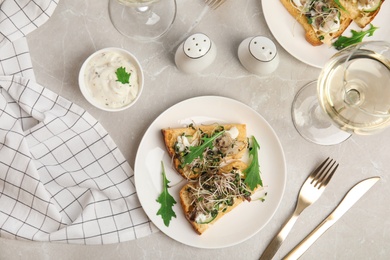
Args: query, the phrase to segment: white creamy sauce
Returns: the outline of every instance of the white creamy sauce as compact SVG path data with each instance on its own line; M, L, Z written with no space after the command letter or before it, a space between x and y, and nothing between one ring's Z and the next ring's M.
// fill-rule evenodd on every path
M296 6L300 8L304 6L303 5L301 1L302 0L293 0L293 2Z
M182 152L187 148L185 147L196 146L197 144L197 139L195 138L191 138L194 140L190 141L186 136L178 136L177 139L177 143L176 145L179 151ZM232 139L236 139L237 138L239 134L239 130L235 126L230 129L225 131L227 133L230 135Z
M304 12L308 11L310 3L308 0L292 0L295 5L300 11Z
M187 148L185 147L196 146L197 144L197 139L193 137L191 142L186 136L178 136L176 145L179 151L181 152L185 150ZM236 139L237 138L239 134L239 130L235 126L230 129L225 131L227 133L231 136L232 139Z
M329 5L324 1L319 1L297 0L291 0L297 8L301 11L303 15L308 15L312 21L311 22L313 29L317 32L328 34L334 32L338 31L340 27L339 13L335 11L322 11L329 8ZM366 1L374 1L372 0L363 0Z
M232 139L236 139L238 137L239 133L238 129L236 128L238 127L233 126L235 127L230 128L232 129L226 130L226 133L229 133Z
M336 32L340 27L340 20L338 16L338 13L333 13L328 16L324 22L320 24L319 30L326 33Z
M373 11L377 9L380 3L380 0L359 0L358 3L358 9L361 11Z
M198 223L202 223L206 221L207 220L207 216L203 214L199 214L195 219L195 222Z
M177 147L180 152L183 152L186 148L190 146L190 144L188 140L185 136L178 136L177 139Z
M91 59L87 65L85 71L85 81L88 91L95 100L105 107L110 108L120 108L132 102L136 98L139 88L137 71L135 67L125 56L118 52L110 52L101 53ZM121 67L124 67L127 73L131 73L129 83L124 84L118 81L116 73L117 69Z

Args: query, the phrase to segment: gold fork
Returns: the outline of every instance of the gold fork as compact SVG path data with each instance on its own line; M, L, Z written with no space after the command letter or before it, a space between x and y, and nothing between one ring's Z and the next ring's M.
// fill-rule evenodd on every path
M217 8L225 2L227 0L205 0L205 2L208 6L209 5L210 8L215 9Z
M305 209L316 201L320 196L329 182L339 165L332 159L328 158L311 173L301 188L298 196L298 200L293 214L283 226L267 247L261 256L259 260L271 260L291 230L297 219L304 209Z

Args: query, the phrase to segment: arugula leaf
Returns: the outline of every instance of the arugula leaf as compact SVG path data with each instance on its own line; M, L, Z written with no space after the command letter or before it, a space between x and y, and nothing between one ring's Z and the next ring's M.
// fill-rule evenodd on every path
M189 151L185 156L184 154L182 165L190 164L192 161L198 157L201 158L203 158L203 152L204 152L206 148L212 148L213 144L213 141L224 133L225 132L223 129L223 131L215 133L212 137L208 138L209 137L202 137L202 139L200 139L204 142L199 146L191 146L189 147Z
M344 48L353 44L361 42L366 35L368 35L368 37L372 36L375 30L379 28L377 27L376 27L371 24L370 23L370 28L365 31L364 31L357 32L357 31L351 29L352 36L350 37L340 36L333 44L334 47L338 50L340 50Z
M168 227L173 216L174 217L176 218L176 215L172 208L176 202L174 198L169 194L168 189L168 185L170 181L167 179L164 166L163 161L161 161L163 180L163 190L159 197L158 197L156 201L160 203L161 205L160 209L158 210L157 215L161 215L162 218L165 225L166 226Z
M128 84L130 79L131 73L126 72L126 69L123 67L121 67L117 69L115 73L117 77L117 80L115 81L121 82L123 84Z
M340 8L342 10L346 12L348 12L344 7L344 5L343 7L339 0L334 0L334 1Z
M263 186L262 180L260 176L260 169L258 155L258 151L260 147L255 137L253 135L252 138L251 146L249 149L249 154L251 161L249 165L243 172L245 175L245 179L244 183L253 191L258 185Z

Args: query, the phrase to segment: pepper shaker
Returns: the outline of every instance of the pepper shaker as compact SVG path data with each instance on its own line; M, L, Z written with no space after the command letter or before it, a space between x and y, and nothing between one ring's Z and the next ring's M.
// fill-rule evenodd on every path
M201 71L208 67L215 59L217 51L215 45L208 36L202 33L197 33L188 37L184 42L180 44L175 54L175 62L178 69L186 73L196 73Z
M241 63L248 71L254 74L260 75L264 75L269 74L276 70L278 66L279 62L279 56L275 45L273 41L266 37L262 36L256 36L247 38L240 43L238 50L238 56Z

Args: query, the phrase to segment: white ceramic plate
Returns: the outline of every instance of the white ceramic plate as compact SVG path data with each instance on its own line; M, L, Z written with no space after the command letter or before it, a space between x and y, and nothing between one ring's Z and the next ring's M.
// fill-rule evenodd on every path
M335 48L328 46L324 44L320 46L314 47L307 42L304 37L304 31L300 24L292 17L284 7L279 0L262 0L263 14L264 12L265 19L274 37L284 49L297 59L307 64L315 67L322 68L328 59L336 52ZM373 25L380 28L375 31L373 36L364 38L364 41L373 40L383 40L390 41L390 28L389 24L390 10L390 1L385 1L383 4L379 13L372 22ZM352 22L348 29L344 32L343 36L351 36L350 30L353 29L358 31L362 30Z
M205 96L186 100L173 106L160 115L149 127L140 143L135 162L135 183L140 202L151 221L165 234L180 242L194 247L205 248L220 248L230 246L242 242L255 234L265 226L272 217L279 206L285 188L286 178L286 170L284 154L280 143L276 135L268 123L262 117L249 107L237 101L223 97L211 96ZM268 194L264 203L259 200L242 203L234 210L223 217L211 228L202 235L197 235L185 218L181 208L178 194L180 189L185 183L182 177L177 174L171 165L171 160L165 149L161 132L162 128L186 126L192 122L196 124L225 123L246 123L248 136L254 135L261 146L259 153L259 161L265 190ZM165 226L161 217L156 214L161 205L155 201L162 190L162 178L161 161L164 162L167 177L173 187L169 189L170 194L174 197L177 203L174 207L177 217L172 219L169 228Z

